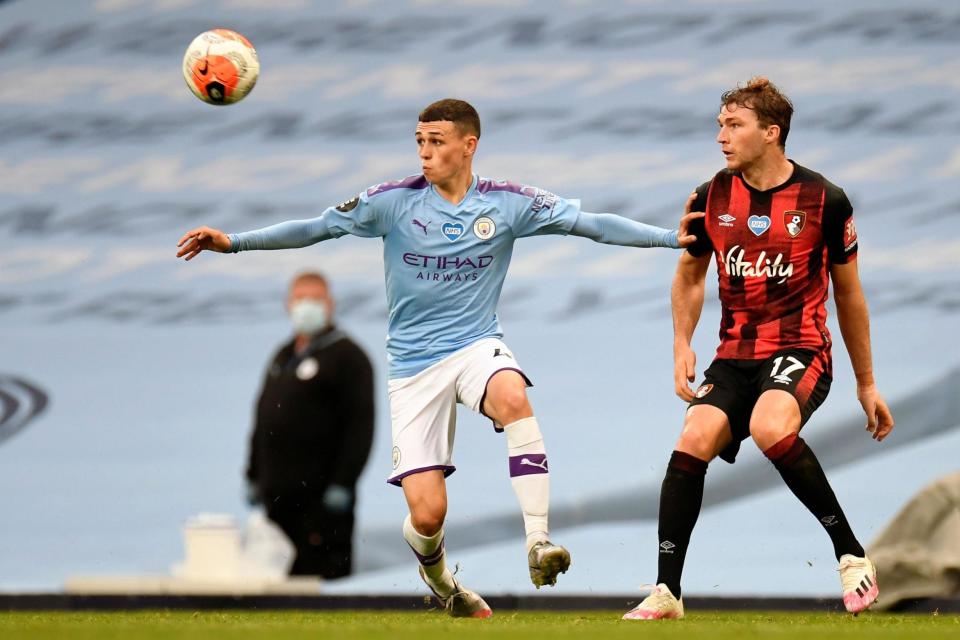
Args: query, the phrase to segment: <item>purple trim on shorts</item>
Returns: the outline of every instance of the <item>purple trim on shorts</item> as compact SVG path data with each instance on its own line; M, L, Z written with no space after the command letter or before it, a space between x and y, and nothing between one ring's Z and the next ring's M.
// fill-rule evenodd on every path
M521 476L535 474L545 474L549 473L547 457L546 454L522 454L509 457L509 468L511 478Z
M422 472L439 469L444 471L444 477L449 477L456 469L456 467L451 465L433 465L425 467L412 469L396 476L391 477L387 479L387 483L400 487L402 479L410 475Z
M493 180L485 178L480 178L476 188L479 193L485 193L493 191L503 191L526 195L531 195L524 192L524 185L504 180Z
M528 389L534 386L532 382L524 372L518 368L514 367L503 367L492 372L485 384L484 389L479 406L479 413L492 420L494 429L497 433L501 433L505 430L501 427L497 427L495 421L482 410L487 393L487 388L491 379L499 372L507 370L514 371L520 374L523 378Z
M421 554L408 543L411 549L418 559L419 563L424 566L432 566L438 563L443 558L445 547L443 538L442 537L437 550L433 553L426 556Z
M429 183L423 174L417 174L400 180L385 182L369 188L366 193L368 197L399 188L418 189L423 189L429 187Z

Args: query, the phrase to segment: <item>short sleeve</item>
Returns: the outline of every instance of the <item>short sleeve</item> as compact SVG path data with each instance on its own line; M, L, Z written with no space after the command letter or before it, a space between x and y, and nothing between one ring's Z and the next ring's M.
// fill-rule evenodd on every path
M689 233L697 238L695 242L687 247L686 250L695 257L700 257L706 254L713 252L714 248L711 240L707 232L705 221L706 217L693 220L690 224L688 228ZM710 181L701 185L696 189L697 197L691 210L695 212L706 212L707 209Z
M389 232L392 218L391 213L392 208L391 203L392 199L385 195L369 196L369 190L365 190L355 197L325 211L322 215L332 237L340 237L347 234L363 237L373 237L384 236Z
M852 207L846 195L842 190L831 185L827 189L823 212L823 232L830 262L834 264L844 264L855 258L858 250L858 242Z
M555 234L567 235L573 227L580 213L580 200L567 200L547 191L532 186L522 186L519 197L515 196L511 199L516 203L516 208L513 212L512 226L515 237Z

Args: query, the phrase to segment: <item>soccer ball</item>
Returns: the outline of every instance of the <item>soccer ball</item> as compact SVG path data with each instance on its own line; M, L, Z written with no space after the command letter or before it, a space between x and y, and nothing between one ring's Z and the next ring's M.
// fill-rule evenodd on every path
M183 75L190 90L200 99L210 104L219 105L231 104L240 101L253 89L259 74L259 61L255 50L249 40L239 33L226 29L214 29L200 34L188 46L183 61Z

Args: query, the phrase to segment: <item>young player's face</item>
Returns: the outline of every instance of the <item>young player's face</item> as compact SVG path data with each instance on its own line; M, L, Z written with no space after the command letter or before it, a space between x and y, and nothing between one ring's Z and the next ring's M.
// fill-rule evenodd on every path
M760 126L755 111L749 108L732 104L723 106L718 118L719 130L716 140L720 145L725 158L728 169L741 171L748 168L758 162L769 149L770 130Z
M436 184L446 182L464 171L470 170L470 160L476 147L477 136L461 133L453 122L448 121L418 122L415 135L422 171L429 182Z

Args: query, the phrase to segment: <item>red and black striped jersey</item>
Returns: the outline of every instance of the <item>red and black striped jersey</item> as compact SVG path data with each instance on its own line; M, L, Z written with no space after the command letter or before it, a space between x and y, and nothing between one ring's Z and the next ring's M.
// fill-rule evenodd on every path
M693 210L706 212L705 218L696 221L689 231L699 239L687 249L693 256L702 256L711 251L715 253L722 313L717 358L763 359L784 348L828 349L832 341L827 327L825 303L828 295L829 265L845 263L856 258L857 240L851 205L844 192L821 175L794 163L794 172L784 184L765 191L758 191L746 183L739 172L724 170L699 188Z

